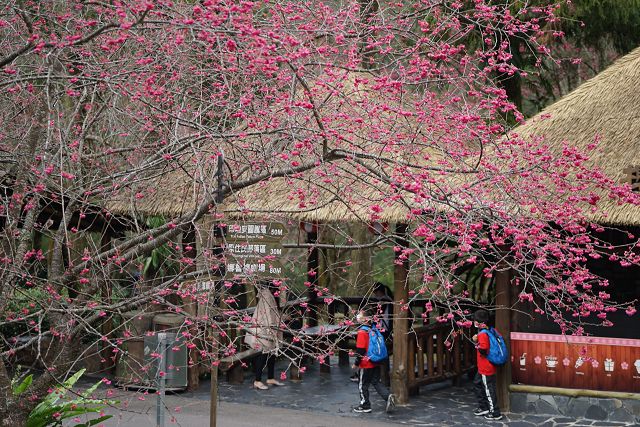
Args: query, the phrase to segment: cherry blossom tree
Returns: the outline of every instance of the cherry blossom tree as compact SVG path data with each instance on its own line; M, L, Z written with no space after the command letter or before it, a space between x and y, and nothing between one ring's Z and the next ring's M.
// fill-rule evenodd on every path
M199 255L183 236L206 242L210 232L202 221L226 222L231 217L285 218L322 208L344 212L345 220L367 224L394 219L410 225L406 233L387 232L372 244L393 247L397 262L409 264L414 282L410 298L426 298L425 315L457 327L469 326L468 309L476 303L466 285L469 270L480 270L487 279L501 269L512 268L520 300L531 302L531 309L553 317L564 332L580 332L582 318L593 312L605 323L609 311L621 308L607 296L606 282L586 269L587 258L610 256L625 264L638 263L633 247L613 248L597 235L605 228L588 220L602 197L635 204L638 197L589 165L587 155L569 145L558 152L536 138L506 138L507 116L522 118L494 76L521 73L512 63L507 36L515 34L542 57L548 53L541 42L558 6L533 6L521 1L249 1L201 1L139 0L112 2L8 0L0 11L0 148L2 163L2 266L0 310L4 327L21 327L19 334L2 336L0 375L2 425L19 425L48 389L78 367L71 343L93 333L116 357L128 328L102 328L114 315L148 304L182 310L174 298L214 300L183 284L196 279L218 280L220 258L205 246ZM16 398L10 392L12 355L50 339L46 368L29 390L30 399ZM145 257L160 249L173 271L142 280L138 291L116 299L117 277L132 269L142 273ZM223 321L250 322L247 315L225 307L213 314L190 316L185 334L194 348L206 328ZM166 199L185 202L181 212L154 224L145 219ZM340 297L308 281L302 285L329 301ZM207 364L217 363L220 354L207 347L198 353ZM45 251L35 243L36 237L51 242ZM345 240L343 247L356 249L363 243ZM292 245L307 250L323 242ZM327 351L307 348L311 357ZM280 290L294 292L286 280ZM98 233L79 242L90 230ZM17 300L28 303L16 309Z

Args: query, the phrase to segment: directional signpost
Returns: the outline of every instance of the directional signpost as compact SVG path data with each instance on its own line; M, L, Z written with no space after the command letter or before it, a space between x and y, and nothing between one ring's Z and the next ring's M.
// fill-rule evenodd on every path
M227 278L235 278L246 276L255 276L269 278L283 277L284 272L282 261L283 249L281 242L288 232L285 224L274 222L267 223L255 222L231 222L227 226L225 253Z
M282 263L283 248L281 242L288 232L285 224L274 222L231 222L226 225L224 255L226 267L225 278L232 280L250 276L266 278L281 278L284 274ZM217 365L213 364L211 372L211 392L210 427L216 427L217 403ZM216 347L215 331L212 341L214 346L213 352L217 352ZM221 162L218 169L222 170Z

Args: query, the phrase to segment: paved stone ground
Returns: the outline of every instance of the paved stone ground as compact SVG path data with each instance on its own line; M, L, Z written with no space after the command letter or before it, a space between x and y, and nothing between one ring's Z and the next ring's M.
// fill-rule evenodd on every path
M327 426L338 427L382 427L389 426L389 422L350 418L278 408L236 403L220 402L218 406L217 427L254 427L258 426L273 427L323 427ZM165 427L209 427L209 403L196 399L183 397L179 395L168 395L165 401L171 413L166 415ZM147 427L156 425L156 416L154 402L150 401L140 401L135 398L127 403L127 411L115 408L108 408L106 412L115 416L104 423L104 427ZM64 424L65 427L73 427L77 423L72 421ZM84 422L89 421L81 416L80 421ZM180 408L180 412L175 412L176 407Z
M373 412L369 414L356 414L350 409L358 403L357 384L349 380L351 369L334 366L330 374L320 374L316 364L307 369L302 382L287 381L285 387L273 387L265 391L253 390L251 374L246 372L245 381L242 385L232 385L221 379L219 386L220 406L218 426L250 426L254 425L312 427L362 426L373 427L385 425L442 426L542 426L546 427L575 426L621 426L636 425L627 423L596 421L538 414L506 414L502 421L491 422L471 414L476 405L470 381L457 388L447 383L421 388L421 395L411 397L409 405L400 407L392 414L384 413L384 402L371 390ZM196 393L184 392L166 395L167 425L208 426L209 382L204 380ZM106 423L104 427L117 426L142 427L155 424L155 396L151 394L146 396L116 389L114 396L126 405L130 412L112 409L107 412L118 415Z
M363 420L373 420L397 424L420 426L481 426L492 425L561 427L559 426L624 426L633 424L585 420L558 416L531 414L508 414L500 421L489 421L473 415L476 404L471 383L467 382L460 387L453 387L450 382L421 388L420 396L411 397L409 405L400 407L392 414L385 414L384 403L372 387L371 391L373 412L369 414L359 414L352 412L352 407L358 403L357 383L349 381L350 368L333 366L330 374L320 374L316 364L307 369L302 382L287 381L285 386L262 391L252 389L252 377L248 372L242 385L231 385L222 380L219 384L219 393L221 401L300 410L309 412L359 418ZM202 385L199 391L194 394L195 398L208 400L208 383Z

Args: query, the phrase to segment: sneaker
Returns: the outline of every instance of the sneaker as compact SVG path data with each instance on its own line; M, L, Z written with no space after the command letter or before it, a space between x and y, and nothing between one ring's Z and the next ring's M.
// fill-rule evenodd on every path
M473 414L477 416L480 416L485 415L489 413L489 410L487 409L478 408L474 410Z
M493 420L498 421L496 420L501 420L503 417L501 413L492 413L494 414L489 413L485 415L484 418L488 420Z
M350 381L354 382L358 382L359 381L359 377L358 373L356 373L349 377Z
M359 405L353 408L353 410L354 412L359 413L369 413L371 412L371 408L367 406Z
M270 388L262 382L260 381L254 381L253 386L254 389L261 390L267 390Z
M387 413L392 411L395 409L396 405L396 398L394 394L390 394L387 400L386 407L386 409L385 409Z

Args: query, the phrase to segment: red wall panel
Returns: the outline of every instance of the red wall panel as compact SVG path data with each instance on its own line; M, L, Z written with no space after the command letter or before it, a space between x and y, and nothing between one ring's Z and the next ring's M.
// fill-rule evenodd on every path
M512 332L511 339L512 380L514 384L525 384L556 387L640 393L640 340L596 337L581 337L546 334Z

